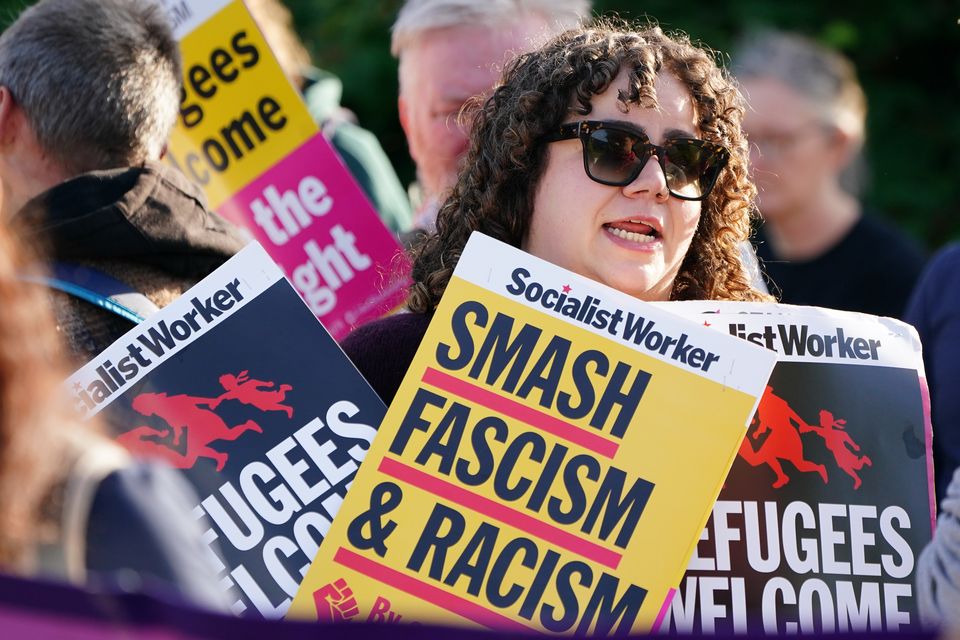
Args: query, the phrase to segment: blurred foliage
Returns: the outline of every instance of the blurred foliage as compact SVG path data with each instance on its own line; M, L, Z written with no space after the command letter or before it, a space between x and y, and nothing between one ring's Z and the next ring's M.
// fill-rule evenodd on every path
M615 13L632 20L656 19L665 30L684 30L696 40L720 52L729 51L735 39L747 29L768 26L804 33L847 54L855 63L869 100L867 160L872 178L866 193L867 201L933 249L951 239L960 239L960 90L960 4L955 0L919 0L914 2L810 0L803 2L771 2L767 0L729 0L722 2L659 0L595 0L595 13ZM340 76L344 84L343 104L354 111L362 124L377 135L405 183L411 181L414 174L396 112L397 77L396 62L389 53L389 28L403 0L286 0L294 15L297 28L318 64ZM0 18L5 22L29 0L0 0Z
M594 0L596 14L616 13L630 20L656 19L665 30L682 30L717 51L725 53L745 30L765 26L802 32L846 53L855 63L869 100L867 157L871 178L865 199L932 249L951 239L960 239L960 108L960 4L955 0L921 0L914 2L808 0L804 2L771 2L767 0L728 0L724 2L678 2L671 0ZM402 0L288 0L300 32L318 64L338 74L344 81L344 103L357 114L362 124L377 134L405 183L414 176L396 113L396 61L389 55L389 29Z

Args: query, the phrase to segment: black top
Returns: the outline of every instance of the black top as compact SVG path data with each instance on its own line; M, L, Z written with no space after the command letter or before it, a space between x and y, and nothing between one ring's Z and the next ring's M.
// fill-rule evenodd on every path
M757 255L765 272L769 291L784 303L817 306L901 318L910 294L926 260L920 247L903 233L868 213L862 216L841 241L819 257L806 261L787 261L776 257L761 227L756 240Z
M427 315L415 313L401 313L363 325L346 337L340 346L353 363L386 405L390 405L410 365L428 327L431 317Z

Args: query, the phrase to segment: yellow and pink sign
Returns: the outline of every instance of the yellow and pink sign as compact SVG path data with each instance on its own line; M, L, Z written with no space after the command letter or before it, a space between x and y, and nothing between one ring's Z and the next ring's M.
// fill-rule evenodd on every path
M313 312L336 339L342 338L352 327L390 312L403 302L410 268L395 237L382 223L355 181L314 123L299 93L288 81L242 0L164 0L164 6L174 25L184 59L184 87L181 96L179 123L172 134L167 160L203 188L212 209L250 232L285 272Z
M526 631L604 635L656 630L662 623L772 369L776 354L683 319L476 233L467 246L419 350L287 615L316 620L418 621Z

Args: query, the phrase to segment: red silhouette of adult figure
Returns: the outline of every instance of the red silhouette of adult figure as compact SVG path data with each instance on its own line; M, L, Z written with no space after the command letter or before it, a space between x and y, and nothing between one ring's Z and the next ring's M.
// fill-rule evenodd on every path
M281 404L287 392L293 389L290 384L281 384L277 389L268 389L275 386L276 382L250 379L246 369L235 376L228 373L219 377L220 385L227 391L211 402L210 407L214 410L223 400L235 399L244 404L253 406L263 411L285 411L289 419L293 417L294 410L292 406Z
M805 472L817 471L825 483L828 479L825 466L806 460L803 455L803 445L799 434L813 429L789 405L786 401L773 393L772 387L767 385L757 411L759 426L752 434L752 439L757 440L765 433L770 432L756 452L746 437L741 444L739 455L752 466L767 465L775 472L776 478L772 488L780 488L789 482L790 478L784 472L780 460L790 461L798 471Z
M846 473L854 479L854 489L858 489L862 485L862 480L856 472L866 466L872 466L872 461L867 455L857 456L854 452L859 452L861 448L844 429L846 419L835 419L831 411L821 410L819 415L820 427L813 426L809 428L822 437L827 447L833 455L839 467Z
M209 407L215 400L179 394L170 397L166 393L142 393L134 399L132 405L137 412L148 416L157 415L170 426L165 429L157 429L143 424L119 436L116 440L135 453L161 458L176 468L192 468L200 457L212 458L216 463L217 471L222 471L228 459L228 454L212 449L209 444L218 440L233 441L248 430L262 433L262 429L253 419L231 428L218 415L208 408L200 408L205 404ZM172 432L172 445L155 439L155 436L166 436ZM184 433L186 434L186 450L182 453L173 447L179 446Z

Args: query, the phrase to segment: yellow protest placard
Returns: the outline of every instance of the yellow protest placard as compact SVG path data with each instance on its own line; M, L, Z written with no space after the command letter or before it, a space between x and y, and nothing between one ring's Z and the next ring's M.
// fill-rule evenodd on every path
M167 160L204 189L209 206L261 242L335 340L343 339L352 328L393 311L404 299L409 267L396 236L384 226L365 195L323 133L317 128L296 87L292 86L248 10L241 0L161 0L179 41L183 59L183 80L178 123L171 136Z
M252 17L240 0L234 0L185 35L180 41L184 70L184 85L181 97L179 122L171 137L168 160L204 189L211 207L216 209L229 197L303 144L318 131L301 98L283 73Z
M649 630L660 625L773 366L774 356L765 350L691 323L476 233L467 246L421 346L346 499L291 607L291 616L327 620L356 617L372 621L395 620L477 625L493 628L605 634Z

